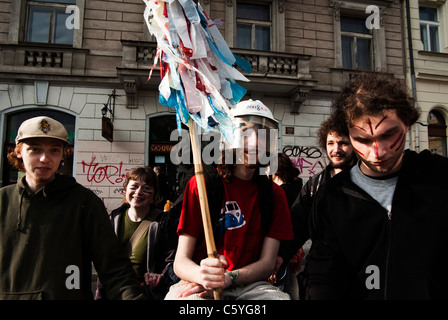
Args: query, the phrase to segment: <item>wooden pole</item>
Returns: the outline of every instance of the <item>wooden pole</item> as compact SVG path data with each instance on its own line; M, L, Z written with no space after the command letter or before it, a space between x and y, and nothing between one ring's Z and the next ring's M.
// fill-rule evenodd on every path
M201 148L198 140L197 129L197 125L190 117L188 126L189 126L191 144L192 148L194 165L200 203L203 224L206 244L207 252L209 258L217 258L217 252L213 234L213 230L211 221L208 201L201 156ZM222 300L222 288L216 288L214 291L214 300Z

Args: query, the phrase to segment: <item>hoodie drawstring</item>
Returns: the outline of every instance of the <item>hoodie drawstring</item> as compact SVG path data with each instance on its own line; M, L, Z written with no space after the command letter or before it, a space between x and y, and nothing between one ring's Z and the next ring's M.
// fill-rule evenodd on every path
M26 190L24 189L22 189L20 193L19 209L17 225L16 231L21 232L23 232L22 219L22 206L24 194Z

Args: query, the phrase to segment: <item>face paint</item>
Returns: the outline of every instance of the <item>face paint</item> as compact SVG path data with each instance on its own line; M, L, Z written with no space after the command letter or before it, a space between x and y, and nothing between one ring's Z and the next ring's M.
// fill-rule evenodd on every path
M370 131L370 133L373 137L374 132L373 134L372 124L370 118L367 118L367 123L369 127Z
M364 154L355 148L354 149L360 156L364 156Z
M375 130L377 130L381 123L386 119L387 119L387 116L384 116L382 120L375 126Z
M349 128L350 138L354 149L362 162L361 168L364 173L373 176L380 176L392 173L400 166L408 128L398 117L395 111L386 111L384 114L356 119Z
M353 126L361 130L362 130L362 131L367 133L367 131L363 128L357 125L355 125Z
M390 149L393 149L398 142L401 141L397 148L396 147L395 151L399 151L398 150L404 142L405 141L405 137L404 132L401 132L401 133L397 139L390 147Z
M375 157L378 158L379 158L378 146L378 142L376 141L374 141L373 144Z

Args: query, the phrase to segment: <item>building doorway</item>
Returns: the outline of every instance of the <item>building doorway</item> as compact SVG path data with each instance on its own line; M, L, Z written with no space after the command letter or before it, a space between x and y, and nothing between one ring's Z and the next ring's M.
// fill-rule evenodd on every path
M63 164L58 172L62 174L73 175L74 150L75 132L76 120L75 116L59 111L50 109L24 109L9 113L5 117L5 129L3 132L3 139L2 162L0 185L4 186L16 183L19 178L24 174L8 163L7 154L13 151L15 147L15 140L19 127L25 120L39 116L48 116L62 123L65 127L68 133L68 139L70 143L68 147L69 151L69 156L65 159Z
M428 120L429 125L428 130L429 150L433 153L441 155L447 157L447 133L446 135L447 128L445 120L442 114L435 110L429 111Z
M178 177L177 166L172 163L170 159L170 151L179 142L170 140L171 132L177 129L176 116L171 114L169 115L162 115L149 118L149 158L148 165L154 168L158 167L159 173L159 184L162 196L164 196L163 203L164 205L168 199L172 202L177 198L178 192ZM185 130L188 130L185 125Z

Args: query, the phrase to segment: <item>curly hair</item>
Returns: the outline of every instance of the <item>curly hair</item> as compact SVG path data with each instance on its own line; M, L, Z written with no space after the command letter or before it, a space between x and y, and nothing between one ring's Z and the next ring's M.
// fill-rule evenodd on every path
M322 150L326 150L327 138L329 133L334 133L342 137L348 137L349 135L347 124L341 114L334 111L333 113L328 119L321 123L319 130L317 131L318 143Z
M398 116L405 124L410 126L416 122L419 116L419 111L413 104L408 96L407 89L399 80L390 75L375 73L363 73L358 76L351 82L346 85L341 94L334 104L335 112L345 119L348 126L352 126L353 121L365 115L378 115L390 110L395 110Z

